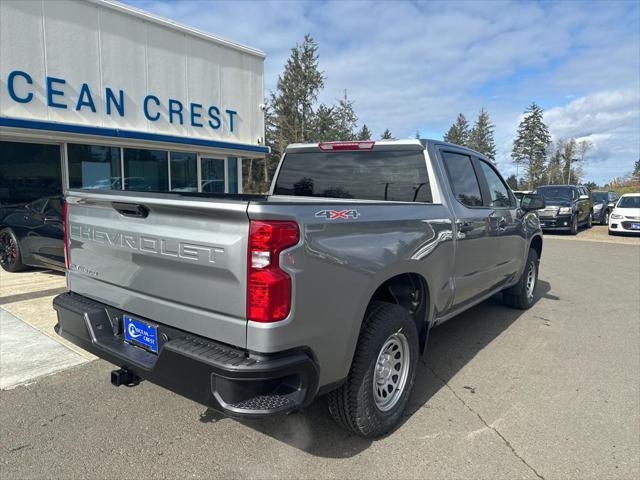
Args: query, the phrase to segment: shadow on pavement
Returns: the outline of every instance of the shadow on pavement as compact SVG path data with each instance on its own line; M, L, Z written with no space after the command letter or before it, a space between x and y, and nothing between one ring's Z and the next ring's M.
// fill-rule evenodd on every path
M41 290L25 293L11 295L5 296L0 296L0 305L8 304L16 302L35 299L58 294L66 292L66 287L59 287L56 288Z
M484 302L445 323L431 331L427 348L419 363L414 389L402 423L406 421L429 401L431 397L443 387L443 382L447 382L461 369L523 314L522 310L511 309L503 306L501 294L497 294ZM328 411L325 397L320 397L304 410L287 416L280 415L256 420L237 420L244 425L282 442L316 456L330 458L349 458L368 448L373 441L355 436L337 426L333 421ZM556 300L560 299L550 294L550 283L539 279L536 293L537 299L544 298ZM225 417L214 410L208 409L201 414L200 422L214 422ZM437 381L428 381L436 375Z

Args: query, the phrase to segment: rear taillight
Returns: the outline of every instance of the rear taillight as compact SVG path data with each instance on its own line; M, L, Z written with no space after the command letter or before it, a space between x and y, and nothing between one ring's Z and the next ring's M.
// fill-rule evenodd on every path
M292 221L267 220L263 221L255 221L251 220L249 230L248 253L247 298L247 319L258 322L272 322L284 319L289 313L291 306L291 277L279 267L279 257L281 251L298 243L300 237L297 223Z
M67 234L68 230L68 215L67 202L63 199L62 210L62 214L63 244L63 248L65 264L65 267L68 272L69 269L69 263L68 240Z

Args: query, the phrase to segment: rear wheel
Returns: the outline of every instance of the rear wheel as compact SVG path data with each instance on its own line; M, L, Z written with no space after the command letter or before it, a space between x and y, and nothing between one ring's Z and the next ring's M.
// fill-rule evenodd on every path
M593 224L593 214L591 213L590 212L587 221L587 227L588 229L592 228Z
M609 211L607 210L604 215L601 223L604 225L608 225L609 219Z
M345 383L328 395L328 403L330 412L338 424L363 437L377 437L389 432L397 425L407 404L414 382L419 353L417 328L407 309L394 304L383 302L372 302L367 311L365 319L349 374Z
M9 272L15 272L23 270L25 268L22 262L19 244L13 231L9 228L6 228L0 231L0 266L5 270Z
M538 276L539 258L536 250L530 248L524 271L517 284L503 292L503 300L506 305L513 308L522 309L527 309L533 305L535 289L537 285Z

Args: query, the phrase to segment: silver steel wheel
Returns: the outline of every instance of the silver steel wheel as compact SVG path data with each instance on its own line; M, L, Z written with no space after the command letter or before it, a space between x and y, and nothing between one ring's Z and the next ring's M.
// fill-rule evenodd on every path
M403 392L407 382L410 368L410 350L408 341L403 332L396 332L389 337L383 345L376 360L375 371L373 381L373 391L376 407L383 412L391 410L398 402Z
M536 284L536 276L537 274L535 264L534 262L531 262L528 269L526 279L526 294L528 299L534 298L533 296Z

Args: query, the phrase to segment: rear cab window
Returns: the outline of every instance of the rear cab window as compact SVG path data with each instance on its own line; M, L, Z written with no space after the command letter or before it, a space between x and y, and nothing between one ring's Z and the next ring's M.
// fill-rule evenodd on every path
M285 154L273 192L276 195L334 198L381 201L413 202L432 203L433 199L424 152L416 150L322 151L315 152L292 152Z

